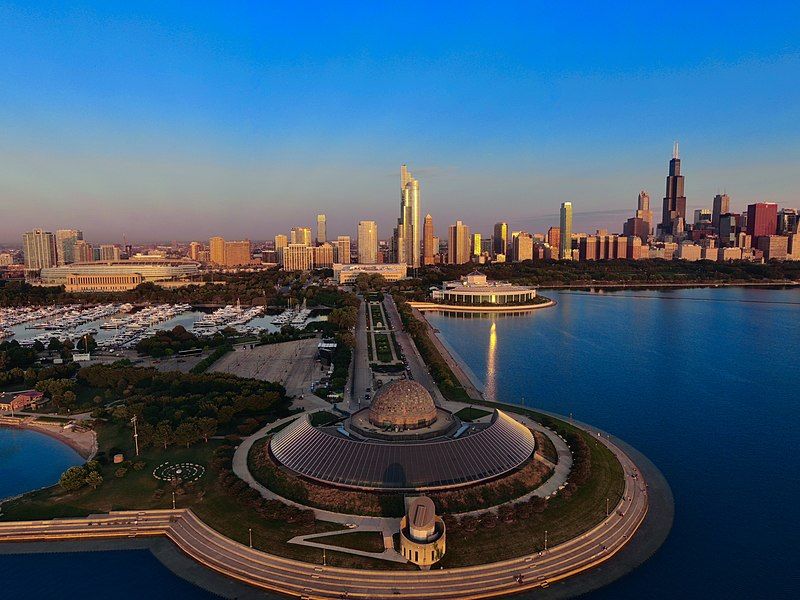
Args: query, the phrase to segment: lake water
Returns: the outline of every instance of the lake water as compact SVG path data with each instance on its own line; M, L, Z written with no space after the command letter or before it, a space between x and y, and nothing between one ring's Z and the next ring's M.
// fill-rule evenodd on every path
M671 485L676 505L675 524L667 542L655 556L628 576L591 595L593 599L700 597L755 598L795 598L798 555L797 501L800 488L797 428L799 399L797 361L800 350L800 290L700 289L589 294L578 292L544 292L559 304L526 316L467 319L430 314L430 320L486 387L487 396L569 414L605 429L637 447L661 469ZM147 553L94 553L2 557L18 577L8 578L2 592L13 598L31 599L60 594L66 597L134 597L118 582L134 580L139 596L211 598L208 594L176 578ZM56 577L36 578L40 572L54 573ZM23 476L25 466L13 470Z
M594 424L624 439L650 458L664 473L674 493L676 514L673 530L663 548L639 569L591 596L598 598L651 598L694 597L765 598L796 597L799 565L797 504L800 493L798 438L800 395L797 366L800 353L800 290L767 290L730 288L606 293L544 292L558 301L558 306L525 316L469 319L430 314L430 320L486 387L487 397L544 408Z
M80 455L64 444L50 436L30 430L0 427L0 499L14 496L32 490L51 485L57 482L62 472L70 467L84 462Z

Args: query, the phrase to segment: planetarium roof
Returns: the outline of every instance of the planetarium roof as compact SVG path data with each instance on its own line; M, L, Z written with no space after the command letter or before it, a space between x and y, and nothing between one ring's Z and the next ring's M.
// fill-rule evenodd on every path
M533 455L536 440L529 429L501 411L496 411L493 421L486 427L477 432L456 437L411 443L399 441L385 443L348 437L311 425L306 415L275 435L270 442L270 452L280 464L306 478L336 486L360 489L396 491L444 489L470 485L498 477L519 467Z
M437 412L435 404L429 392L420 384L412 380L399 380L386 385L377 391L370 407L369 414L369 422L379 427L395 427L407 429L428 425L436 420Z

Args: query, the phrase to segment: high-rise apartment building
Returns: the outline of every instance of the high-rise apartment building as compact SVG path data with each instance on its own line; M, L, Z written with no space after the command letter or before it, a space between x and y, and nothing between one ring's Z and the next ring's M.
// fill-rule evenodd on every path
M239 241L225 241L224 248L224 265L227 267L233 267L246 265L251 262L252 254L252 246L250 240L241 240Z
M326 215L322 214L317 214L317 235L316 240L317 244L324 244L327 240L327 236Z
M726 194L716 194L713 200L712 209L712 226L719 232L720 220L721 215L729 213L730 209L730 197Z
M83 240L78 240L73 245L73 252L74 262L78 263L83 262L90 262L94 260L94 249L90 244Z
M203 250L203 246L200 242L193 241L189 243L188 257L193 260L199 261L200 252Z
M547 243L550 247L552 256L557 258L560 254L560 249L561 231L559 227L549 227L547 234Z
M778 212L777 219L777 233L780 235L794 235L800 233L800 216L798 213L797 209L787 208L783 208Z
M378 234L377 223L374 221L360 221L358 224L358 234L357 238L358 244L358 264L378 264Z
M423 231L423 265L431 265L435 263L435 255L437 255L439 251L438 246L438 241L435 241L433 220L431 215L427 214L424 220Z
M302 244L308 246L312 246L312 232L310 227L293 227L290 232L290 244Z
M559 259L568 260L572 260L572 226L573 210L571 202L562 202L560 209L560 228L559 226L560 236Z
M101 244L100 247L100 261L119 261L121 253L120 254L120 249L118 246L111 244Z
M493 239L493 253L495 256L499 254L506 255L508 250L508 224L505 222L499 222L494 225L492 241Z
M314 268L331 268L334 262L334 246L327 242L326 242L314 247L313 255L314 261Z
M407 169L406 165L401 165L401 199L400 214L393 238L393 250L396 262L406 264L412 267L420 267L420 258L421 244L419 227L420 215L420 200L419 183Z
M519 262L533 259L533 237L530 233L524 232L519 232L513 239L513 247L512 258L514 262Z
M307 271L314 268L314 253L315 249L312 246L304 244L288 244L282 251L282 269L288 271Z
M225 265L225 241L223 237L216 236L209 239L209 250L211 263L215 265Z
M470 228L460 221L449 227L448 246L448 262L451 264L462 264L470 262L471 241L470 236Z
M662 238L679 236L684 232L686 215L686 198L684 194L684 177L681 173L681 162L679 156L678 144L676 141L673 151L673 156L669 164L669 173L666 180L666 192L663 200L662 215L662 220L659 226L659 233Z
M757 241L759 237L775 235L777 230L777 204L764 202L748 205L747 212L747 220L746 231L751 237L752 247L757 247Z
M26 270L32 271L57 266L57 260L56 239L53 233L45 231L41 229L35 229L23 234L23 248Z
M351 250L350 237L339 235L334 243L335 253L334 259L336 263L343 264L351 264Z
M74 253L74 245L76 241L84 239L82 231L75 229L60 229L56 231L56 241L57 263L59 266L75 262Z

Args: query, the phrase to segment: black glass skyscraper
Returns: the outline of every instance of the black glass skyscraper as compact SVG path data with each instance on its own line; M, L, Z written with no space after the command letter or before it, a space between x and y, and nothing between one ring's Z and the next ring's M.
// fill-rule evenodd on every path
M674 147L673 156L669 164L669 174L666 179L666 192L663 201L662 220L659 228L661 236L676 236L683 232L686 218L686 198L684 194L684 178L681 174L681 163L678 150L678 143L676 142Z

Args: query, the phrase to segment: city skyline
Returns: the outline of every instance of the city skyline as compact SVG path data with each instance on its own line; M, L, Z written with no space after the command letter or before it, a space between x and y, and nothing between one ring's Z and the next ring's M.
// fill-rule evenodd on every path
M77 227L97 241L203 239L215 234L233 238L268 239L301 221L312 225L316 214L329 214L328 229L355 235L355 213L388 233L396 220L396 165L408 161L424 185L423 208L442 224L462 219L486 235L499 214L518 228L543 229L558 222L555 207L566 200L576 204L575 229L584 229L581 213L594 214L593 227L615 224L640 189L648 190L659 213L665 151L678 138L686 165L688 214L725 190L737 206L766 201L797 206L796 167L800 157L798 106L800 57L794 27L799 7L785 2L764 7L728 7L724 14L710 7L673 4L670 9L685 16L683 42L676 46L658 11L639 6L621 14L596 7L499 8L490 15L469 5L456 15L439 7L415 7L417 36L402 42L395 37L396 15L387 7L309 16L289 8L180 11L166 7L18 7L7 3L2 10L4 29L0 66L16 84L4 88L0 105L0 199L4 208L0 242L17 242L19 232L39 228ZM599 25L611 33L602 39L589 34ZM400 81L408 83L405 94L396 93Z

